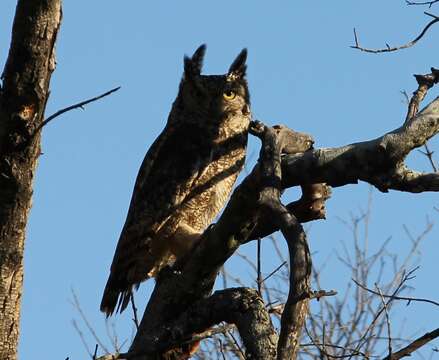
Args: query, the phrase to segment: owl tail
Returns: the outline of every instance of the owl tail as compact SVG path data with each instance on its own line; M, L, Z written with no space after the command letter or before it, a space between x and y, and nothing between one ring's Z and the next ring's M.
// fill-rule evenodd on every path
M115 312L123 312L128 305L130 301L132 294L132 286L123 287L119 285L122 285L110 275L105 288L100 306L100 310L105 313L107 317L111 316Z

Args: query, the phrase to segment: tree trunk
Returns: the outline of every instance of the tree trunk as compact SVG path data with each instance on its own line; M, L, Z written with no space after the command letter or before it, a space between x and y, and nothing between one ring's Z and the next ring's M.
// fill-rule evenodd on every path
M0 90L0 359L16 360L19 331L20 308L23 279L23 258L25 230L31 205L33 177L40 151L40 131L36 131L43 120L51 75L55 67L54 45L61 21L61 0L19 0L17 5L12 34L11 44L8 57L2 77L3 86Z

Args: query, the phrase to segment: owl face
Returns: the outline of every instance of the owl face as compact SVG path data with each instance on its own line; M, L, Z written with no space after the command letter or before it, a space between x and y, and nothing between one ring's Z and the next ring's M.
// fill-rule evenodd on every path
M206 48L203 44L194 54L191 58L185 56L185 69L184 76L181 83L179 92L180 104L184 110L200 115L211 121L215 122L223 120L231 116L243 116L248 117L250 114L250 104L249 93L247 83L245 76L246 67L245 62L247 53L245 48L237 57L230 67L228 73L224 75L201 75L202 62Z

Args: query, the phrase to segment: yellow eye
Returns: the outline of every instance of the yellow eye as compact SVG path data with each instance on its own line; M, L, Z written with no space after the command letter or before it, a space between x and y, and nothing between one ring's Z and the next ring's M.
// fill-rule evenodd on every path
M232 100L236 97L236 93L231 90L228 90L223 93L223 98L228 101Z

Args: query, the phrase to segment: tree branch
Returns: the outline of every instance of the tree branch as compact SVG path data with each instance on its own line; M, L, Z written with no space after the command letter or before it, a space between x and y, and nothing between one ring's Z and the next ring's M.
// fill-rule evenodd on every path
M275 359L276 353L277 336L272 324L269 314L256 290L248 288L231 288L216 292L208 298L198 301L173 322L162 327L155 333L157 344L150 344L144 347L138 352L129 352L118 356L122 359L130 359L150 353L164 352L192 339L193 335L202 332L223 321L236 325L246 348L245 356L250 359L270 360Z
M409 305L412 302L423 302L432 304L436 306L439 306L439 302L438 302L431 300L422 298L408 297L392 295L385 294L381 294L376 291L373 290L360 283L354 279L352 279L353 282L362 289L367 291L378 296L381 296L385 298L391 298L395 300L402 300L407 301Z
M355 45L349 47L365 52L372 53L379 53L392 52L411 47L417 43L425 34L431 26L438 22L439 22L439 18L432 14L425 12L424 13L428 16L435 18L428 23L417 37L413 40L403 45L395 47L391 47L386 43L386 48L378 49L373 49L361 47L359 44L357 33L354 27L354 35ZM408 4L411 5L413 4Z
M381 191L386 192L390 189L409 192L439 191L439 173L420 173L407 168L403 161L412 150L425 144L427 140L437 134L439 130L439 98L436 98L420 112L416 116L412 117L400 127L380 137L373 140L351 144L337 148L331 148L308 151L303 154L286 155L282 161L283 187L286 188L300 184L317 183L324 182L332 186L342 186L348 184L356 183L360 180L370 183ZM435 85L438 81L439 75L437 70L433 69L431 74L423 75L427 78L431 77Z
M45 126L54 119L59 116L69 111L80 108L83 109L85 105L103 98L117 91L122 87L119 86L117 87L112 89L102 94L75 104L62 109L56 112L45 119L37 128L34 132L32 136L33 136L37 133Z
M410 6L413 5L428 5L430 9L434 4L439 2L439 0L435 0L422 2L415 2L406 0L406 4Z
M260 160L261 166L261 176L268 185L262 190L259 202L265 217L270 217L281 230L283 235L287 242L290 256L290 277L288 298L281 318L281 328L277 350L277 360L296 359L299 344L300 334L307 314L310 289L311 259L305 233L302 227L295 217L280 202L282 173L281 168L281 153L283 152L282 133L278 134L273 130L261 124L256 134L262 141Z
M429 332L418 338L407 346L396 352L384 358L383 360L397 360L407 356L411 356L412 353L429 342L439 337L439 328L438 328L434 330L430 332Z
M412 97L409 103L408 110L406 118L405 123L408 123L418 112L420 104L424 99L429 89L439 82L439 70L431 67L431 73L424 75L414 75L415 78L418 84L418 89L414 92Z

